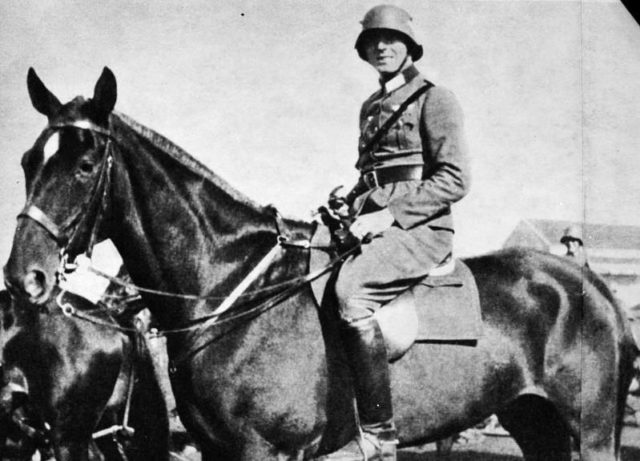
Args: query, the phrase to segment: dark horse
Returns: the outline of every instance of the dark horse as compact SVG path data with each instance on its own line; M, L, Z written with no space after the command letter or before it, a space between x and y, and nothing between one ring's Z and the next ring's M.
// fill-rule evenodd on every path
M77 295L65 293L41 306L35 306L23 300L11 300L5 290L0 295L0 306L2 310L2 342L3 380L1 413L4 424L0 424L0 458L4 458L5 441L11 433L28 451L38 448L43 455L50 454L59 460L103 459L116 461L137 460L168 460L169 425L166 408L142 334L132 328L119 326L106 310ZM66 316L61 306L68 310Z
M272 209L255 205L169 141L123 115L112 112L116 99L116 79L106 67L97 83L92 100L78 97L63 106L30 69L27 83L34 107L49 118L49 125L22 159L27 185L27 205L19 217L12 252L4 271L7 285L39 304L48 300L62 261L91 248L92 242L111 237L135 283L147 290L142 294L162 330L168 330L168 353L173 366L172 385L181 419L200 444L204 460L259 460L308 459L341 446L355 431L350 382L342 362L331 312L317 309L309 285L299 281L308 271L309 249L277 245L283 222L274 221ZM416 344L391 367L393 396L401 446L433 441L472 425L495 412L519 444L527 460L570 460L571 436L580 442L582 459L614 461L619 450L621 423L633 356L632 341L624 316L601 280L566 260L529 250L509 250L466 260L479 286L485 335L473 346L442 343ZM267 266L243 295L216 312L216 306L261 262ZM314 225L285 219L291 241L310 239ZM269 264L264 263L266 254L274 257ZM182 298L159 292L181 293Z

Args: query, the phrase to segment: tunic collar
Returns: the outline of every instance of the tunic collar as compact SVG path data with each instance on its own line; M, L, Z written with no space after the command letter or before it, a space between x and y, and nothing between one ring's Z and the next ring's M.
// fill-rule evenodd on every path
M419 72L415 66L411 65L410 67L399 73L390 80L386 82L380 81L383 93L387 94L399 88L409 82L419 74Z

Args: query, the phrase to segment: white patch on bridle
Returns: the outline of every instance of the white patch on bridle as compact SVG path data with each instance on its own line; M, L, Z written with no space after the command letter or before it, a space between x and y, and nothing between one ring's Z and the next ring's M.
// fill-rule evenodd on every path
M73 123L72 126L87 130L92 130L95 126L94 124L87 120L78 120Z
M59 148L60 135L58 132L54 132L48 139L45 144L43 148L43 154L44 156L43 161L43 165L54 155L58 152Z

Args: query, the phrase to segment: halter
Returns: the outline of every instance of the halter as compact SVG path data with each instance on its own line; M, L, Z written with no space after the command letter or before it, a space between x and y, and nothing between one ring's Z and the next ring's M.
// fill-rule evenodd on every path
M113 137L109 131L87 120L78 120L73 122L49 125L48 128L55 131L71 127L91 132L92 134L106 137L105 154L100 164L100 172L91 194L87 196L77 212L68 218L63 223L58 224L36 205L28 200L23 210L18 214L18 218L28 218L40 225L59 246L61 259L58 276L77 268L73 262L78 254L86 251L90 255L96 242L99 225L104 217L104 212L107 208L111 181L111 174L113 162L112 143ZM89 240L85 248L80 248L82 236L82 230L89 226L88 222L95 214L89 236Z

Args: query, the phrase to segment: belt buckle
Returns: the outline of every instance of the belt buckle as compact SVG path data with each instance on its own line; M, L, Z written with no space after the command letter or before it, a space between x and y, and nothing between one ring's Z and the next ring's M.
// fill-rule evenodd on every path
M365 184L366 184L369 189L373 189L380 186L379 185L378 177L376 171L377 170L371 170L363 174L363 179Z

